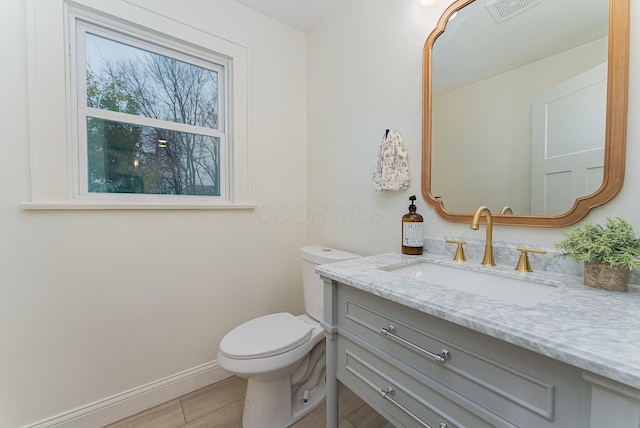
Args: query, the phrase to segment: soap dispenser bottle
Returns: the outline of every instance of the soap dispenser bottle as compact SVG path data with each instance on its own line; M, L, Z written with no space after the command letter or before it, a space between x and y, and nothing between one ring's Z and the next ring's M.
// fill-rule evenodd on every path
M419 214L416 213L416 207L414 203L416 199L416 195L409 197L410 201L409 212L402 217L402 253L412 255L421 255L423 252L424 239L423 232L423 217Z

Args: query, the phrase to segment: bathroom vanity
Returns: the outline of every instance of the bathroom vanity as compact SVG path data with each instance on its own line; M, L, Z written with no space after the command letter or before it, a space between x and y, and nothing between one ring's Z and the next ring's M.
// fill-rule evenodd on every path
M637 428L640 424L640 287L631 284L629 293L612 293L585 287L580 276L548 272L520 273L507 266L484 267L475 260L457 264L450 257L437 255L409 256L394 253L356 259L318 267L317 271L325 281L325 309L324 326L327 337L327 427L338 427L337 380L342 382L397 427L469 428L490 427L595 427Z

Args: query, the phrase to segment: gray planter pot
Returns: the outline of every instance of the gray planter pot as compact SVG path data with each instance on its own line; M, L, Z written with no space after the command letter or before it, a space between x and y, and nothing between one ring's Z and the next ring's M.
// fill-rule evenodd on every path
M621 266L614 266L604 262L584 262L584 284L588 286L604 290L625 292L628 290L629 274L629 269Z

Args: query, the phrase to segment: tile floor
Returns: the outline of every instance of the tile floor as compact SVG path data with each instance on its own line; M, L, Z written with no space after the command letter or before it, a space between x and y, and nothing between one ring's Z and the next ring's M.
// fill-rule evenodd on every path
M110 425L104 428L242 428L241 420L246 384L246 380L236 377L232 377L224 380L142 412ZM388 422L383 418L346 387L340 383L339 395L340 403L340 428L383 428ZM323 404L294 424L291 428L325 428L325 406Z

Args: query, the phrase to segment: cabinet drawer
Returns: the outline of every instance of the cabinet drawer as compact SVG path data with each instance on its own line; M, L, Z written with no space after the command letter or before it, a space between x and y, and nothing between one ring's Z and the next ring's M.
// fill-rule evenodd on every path
M515 426L436 382L426 382L388 364L377 356L344 337L338 336L338 377L344 384L360 393L366 401L397 426L412 427L455 428L486 428L490 427L511 428Z
M517 426L531 427L576 426L577 409L581 394L580 388L574 379L580 379L580 373L574 368L507 343L350 287L340 287L338 301L338 325L339 333L379 355L385 360L400 362L414 369L435 382L444 385L462 396ZM564 403L574 403L559 415L555 409L556 396L560 392Z

